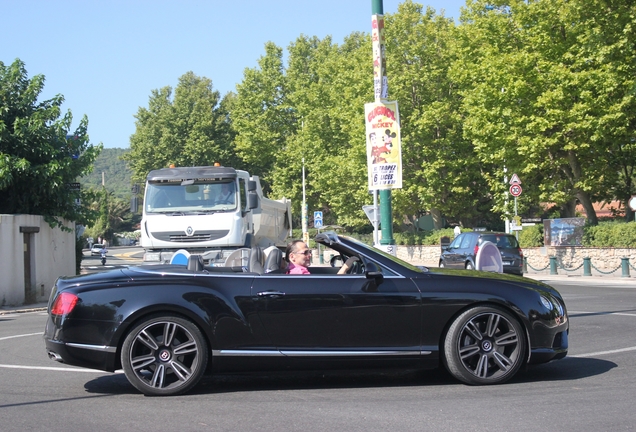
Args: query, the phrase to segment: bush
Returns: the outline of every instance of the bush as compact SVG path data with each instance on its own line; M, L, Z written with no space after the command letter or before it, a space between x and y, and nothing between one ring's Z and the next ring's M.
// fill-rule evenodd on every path
M522 248L531 247L539 247L544 245L543 226L542 224L536 224L538 225L524 227L519 233L519 243Z
M625 247L627 248L636 247L636 222L630 222L614 221L612 222L602 222L595 226L586 226L584 232L583 241L583 245L595 247Z

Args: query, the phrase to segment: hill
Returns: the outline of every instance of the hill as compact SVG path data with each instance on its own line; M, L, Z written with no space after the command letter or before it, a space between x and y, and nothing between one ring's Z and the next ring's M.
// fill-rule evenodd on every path
M132 172L129 168L127 163L119 158L130 149L112 148L104 148L94 163L94 168L92 173L79 179L83 188L91 189L99 189L102 185L102 178L104 181L104 185L108 191L112 192L114 196L124 199L129 199L131 196L131 178Z

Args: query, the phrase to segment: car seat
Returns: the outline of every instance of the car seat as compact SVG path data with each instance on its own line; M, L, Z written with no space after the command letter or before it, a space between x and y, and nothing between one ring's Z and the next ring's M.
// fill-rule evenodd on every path
M262 274L264 273L263 262L263 250L259 247L252 247L250 252L247 271L250 272Z
M280 249L274 247L269 253L265 261L264 268L265 273L270 273L275 272L279 273L282 272L281 266L282 264L282 253Z

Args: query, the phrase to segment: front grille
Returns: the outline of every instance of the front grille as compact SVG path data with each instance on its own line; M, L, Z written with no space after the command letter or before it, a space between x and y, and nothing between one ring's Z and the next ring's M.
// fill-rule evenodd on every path
M158 240L164 241L185 243L192 242L198 242L215 240L226 236L229 232L229 230L207 230L203 231L197 231L191 236L186 235L186 233L182 231L170 232L152 232L151 235Z

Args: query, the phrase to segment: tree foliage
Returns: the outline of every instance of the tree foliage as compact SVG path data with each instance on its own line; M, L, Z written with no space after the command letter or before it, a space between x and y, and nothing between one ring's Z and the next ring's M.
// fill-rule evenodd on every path
M148 108L140 107L136 115L136 130L130 140L130 152L123 156L133 170L133 180L143 183L150 170L167 167L171 164L178 166L190 166L211 165L215 162L222 161L224 165L231 166L237 159L231 145L233 140L229 120L229 107L231 103L231 96L221 100L219 92L214 90L210 79L196 76L193 72L188 72L179 78L179 82L173 94L172 88L168 86L151 92Z
M634 171L636 164L636 4L621 0L468 0L459 24L411 0L405 0L394 14L385 15L385 28L390 99L397 99L400 109L404 188L393 192L394 221L414 228L420 215L442 213L447 220L469 226L496 226L514 213L507 179L515 171L523 180L523 194L518 200L518 213L541 217L543 203L554 205L563 216L574 216L576 202L583 204L591 224L597 223L592 202L619 199L625 203L636 191ZM245 169L262 178L266 193L274 198L291 197L296 217L300 216L303 193L302 173L305 166L308 209L323 211L325 224L337 224L351 230L370 226L361 208L372 201L367 189L364 104L373 101L371 41L368 33L352 33L339 45L330 39L301 35L285 49L268 42L256 67L246 69L235 93L220 99L210 80L188 73L181 78L174 94L169 86L152 92L148 107L138 109L136 133L131 137L131 152L126 156L138 182L143 180L149 170L169 165L221 164Z
M88 120L85 115L76 131L70 132L72 115L69 110L61 117L61 106L64 100L60 94L49 100L39 102L38 98L44 86L45 79L42 74L29 78L24 63L17 58L10 66L0 62L0 213L18 213L44 215L49 223L62 227L61 218L83 224L90 223L95 216L85 204L92 199L90 191L72 189L69 185L78 181L80 177L90 172L93 163L102 148L101 144L96 146L90 144L87 132Z
M496 168L486 176L498 202L496 210L511 213L507 207L503 168L517 172L524 180L523 201L566 203L577 200L583 205L591 224L598 223L592 202L617 197L619 176L626 180L620 199L626 200L635 161L634 144L634 91L635 45L634 30L635 8L632 2L599 0L499 1L473 0L468 3L461 28L462 52L460 61L455 65L456 75L462 84L463 109L466 113L465 136L472 141L480 160L492 162Z

